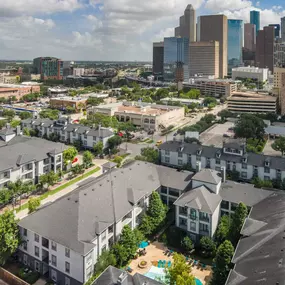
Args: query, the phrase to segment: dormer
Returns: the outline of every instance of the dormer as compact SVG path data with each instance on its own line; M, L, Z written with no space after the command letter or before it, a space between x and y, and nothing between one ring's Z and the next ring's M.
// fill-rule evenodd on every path
M87 130L86 129L85 134L88 134L89 132L89 130Z
M216 158L220 158L221 156L221 151L217 151L216 154Z
M271 159L267 158L265 160L265 167L269 167L270 165L270 160Z
M202 151L201 147L200 149L197 150L197 155L201 155Z
M239 156L243 156L246 152L246 145L245 140L239 139L229 139L223 142L223 153L233 155Z
M242 162L243 163L247 163L248 162L248 158L246 154L244 157L243 155Z
M179 148L179 152L183 152L184 148L184 145L181 145Z
M77 132L78 128L74 128L73 131L75 134Z

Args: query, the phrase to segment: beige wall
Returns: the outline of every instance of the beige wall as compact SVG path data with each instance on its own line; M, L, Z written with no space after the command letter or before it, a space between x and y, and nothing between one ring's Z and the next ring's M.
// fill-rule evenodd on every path
M276 88L280 89L282 86L282 74L285 73L285 68L274 67L274 88Z

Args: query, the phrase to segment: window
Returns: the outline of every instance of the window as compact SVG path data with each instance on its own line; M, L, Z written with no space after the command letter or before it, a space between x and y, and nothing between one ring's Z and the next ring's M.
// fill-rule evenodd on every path
M166 156L169 156L170 155L170 151L168 150L166 150L165 153Z
M168 163L170 162L170 158L169 157L165 157L165 162Z
M191 231L195 231L196 233L196 223L194 222L190 222L190 229Z
M241 177L243 178L247 178L247 172L241 172Z
M264 167L264 172L266 173L270 173L270 168L268 167Z
M190 217L192 220L196 220L196 210L195 209L191 209L190 212Z
M87 280L92 276L92 266L89 266L86 270L86 274Z
M67 285L70 285L70 279L69 278L65 276L65 283L63 284ZM89 279L91 277L90 275Z
M87 141L84 140L83 143L84 146L87 146Z
M106 251L107 247L106 249L106 245L105 244L102 248L102 252L105 251Z
M246 163L242 163L242 167L243 169L247 169L247 164Z
M93 140L96 141L96 136L93 136Z
M56 243L52 241L51 244L51 246L52 250L57 251L57 244Z
M27 229L23 228L23 235L27 237Z
M200 223L199 226L199 230L202 232L209 232L209 228L207 224L204 224Z
M183 165L183 161L180 159L178 159L178 164L179 166Z
M220 165L221 161L220 159L216 159L216 164Z
M199 217L200 220L204 221L209 222L209 217L208 213L200 212Z
M34 236L34 240L37 242L39 242L39 235L35 233Z
M199 161L197 162L201 161L201 157L200 156L196 156L196 161Z
M24 265L27 265L28 261L28 257L25 253L23 256L23 261Z
M92 252L90 253L86 256L86 262L88 265L91 261L92 263Z
M4 178L8 178L9 176L9 172L4 172Z
M180 226L187 226L187 220L182 218L180 218Z
M268 176L264 176L264 180L266 181L270 180L270 177Z
M55 282L57 282L57 272L55 270L51 269L51 279Z
M87 139L87 135L84 135L84 139Z
M106 238L106 231L104 231L101 236L101 240L104 241Z
M179 214L181 214L185 216L187 215L187 207L179 207Z
M188 159L188 163L191 163L191 154L188 154L188 158L186 159Z
M221 208L225 209L229 209L229 202L227 201L222 201L221 204Z
M178 157L183 157L183 153L182 152L178 152Z
M66 273L70 273L70 263L69 262L65 262L65 271Z
M233 203L231 203L231 211L235 211L238 205L239 204Z
M57 266L57 257L54 255L52 255L52 264L53 266Z
M25 240L23 243L23 249L26 250L27 250L27 242Z
M35 265L34 263L35 271L40 272L40 264L36 259L35 261Z
M167 187L163 186L162 185L161 190L160 192L164 194L167 194Z
M277 176L276 174L277 178L277 179L281 179L281 170L279 168L277 171Z
M39 257L39 247L35 246L34 248L35 254L35 256Z
M65 248L65 256L69 258L70 256L70 249L69 248Z
M179 197L179 190L173 188L169 188L169 195L177 197Z

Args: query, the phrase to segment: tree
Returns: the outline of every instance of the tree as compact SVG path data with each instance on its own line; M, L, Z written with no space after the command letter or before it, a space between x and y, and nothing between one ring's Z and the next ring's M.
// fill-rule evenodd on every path
M95 156L98 156L103 154L103 143L104 142L100 141L96 143L93 148Z
M64 164L67 165L67 164L72 162L75 158L78 153L77 149L74 147L69 147L69 148L63 151L63 156Z
M90 167L92 164L93 158L93 154L89 151L85 151L83 154L83 163L85 167L86 168Z
M0 120L0 130L6 126L7 122L6 120Z
M245 204L241 202L236 209L234 214L232 215L232 219L229 233L230 239L233 245L236 245L239 239L241 230L245 220L248 214L248 210Z
M117 164L117 167L120 167L123 160L123 157L116 155L113 160L113 162Z
M92 106L96 106L104 102L104 100L102 98L90 97L87 99L87 105Z
M188 272L182 272L182 274L177 276L176 283L174 284L179 285L195 285L196 283L195 278L192 274L191 276Z
M130 226L126 225L125 225L122 230L119 242L119 244L125 247L128 259L134 256L138 247L136 237Z
M28 128L24 128L23 131L23 135L28 136L30 136L30 130Z
M217 252L214 262L216 266L213 269L213 277L210 284L213 285L224 285L226 281L230 268L231 260L234 253L234 248L230 241L226 240L219 246Z
M0 216L0 265L4 265L7 259L15 252L18 247L20 243L20 237L17 222L14 215L12 211L6 211L1 215Z
M152 192L151 197L150 195L149 206L147 211L147 215L152 219L152 222L154 226L154 228L158 226L165 220L166 216L166 209L161 199L159 194L156 192Z
M207 97L203 100L203 104L206 106L207 106L211 104L213 104L215 107L217 104L217 100L213 97Z
M279 137L279 139L278 137L272 145L272 148L277 151L280 151L283 157L285 150L285 137Z
M120 136L116 135L108 139L107 145L108 143L108 148L112 149L110 150L117 148L117 146L119 146L122 142L122 138Z
M203 254L207 257L211 257L215 255L216 251L216 245L214 241L209 237L207 236L205 236L200 239L200 244Z
M234 131L237 137L246 138L246 139L253 138L260 140L264 140L263 139L265 132L265 128L266 126L262 119L254 115L250 114L242 114L240 118L236 123L234 129Z
M145 214L142 218L141 222L139 226L140 231L145 235L149 236L150 235L151 235L154 230L155 229L154 224L152 220L152 218Z
M19 116L21 120L23 120L28 119L33 117L32 113L28 112L20 112Z
M185 236L182 241L182 245L184 249L188 252L190 252L194 247L194 245L190 237L189 236Z
M227 238L228 240L229 235L231 220L230 216L226 215L223 215L220 220L217 230L216 230L214 238L218 245L219 245L225 241Z
M173 256L173 262L170 268L167 269L166 276L166 283L170 285L177 285L178 281L178 284L195 285L195 280L194 276L190 274L191 272L191 267L186 261L184 256L180 254L176 253ZM183 278L183 277L188 276L190 277L185 280L189 281L186 283L181 283Z
M2 116L6 118L7 118L7 119L9 122L12 121L12 120L15 116L16 114L14 110L6 109L4 109L2 113Z
M101 273L110 265L115 266L116 264L116 259L115 255L111 252L107 250L103 251L99 257L97 262L95 266L95 271L97 276Z
M41 185L44 187L47 185L47 187L54 185L58 180L58 174L52 171L50 171L50 172L46 174L42 174L39 179Z
M140 160L147 161L153 163L158 163L159 161L159 155L158 150L153 148L154 147L146 147L141 149L141 156L136 156L135 159Z
M137 228L136 227L133 231L133 233L134 233L137 245L138 247L140 243L145 240L145 237L143 233Z
M59 110L53 109L46 109L42 111L39 114L41 118L47 118L51 120L57 120L59 117Z
M15 128L20 125L21 121L19 120L12 120L10 124L11 126L11 127Z
M117 243L112 246L112 250L111 251L116 258L116 264L118 267L122 267L128 260L128 253L127 248L122 245L123 244Z
M220 116L222 120L226 120L224 119L231 117L235 117L235 115L231 112L227 110L223 110L219 112L218 115L219 116Z
M40 206L41 202L40 198L31 198L30 200L29 198L28 205L28 209L29 213L32 213L33 212Z
M8 203L11 199L12 197L11 193L9 189L1 189L0 194L0 204L4 204Z
M212 123L216 118L216 116L212 114L208 114L201 118L201 121L203 121L207 123L208 125Z

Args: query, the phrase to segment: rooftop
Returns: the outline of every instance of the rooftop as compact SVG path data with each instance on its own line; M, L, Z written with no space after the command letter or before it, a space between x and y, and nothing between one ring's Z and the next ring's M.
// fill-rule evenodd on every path
M228 98L228 101L254 101L261 102L259 101L274 102L274 104L277 100L277 97L266 95L262 93L246 92L233 92L231 97Z
M218 172L214 170L210 169L202 169L202 170L196 173L192 178L192 180L202 181L208 183L218 185L221 181L221 177L220 177Z
M66 96L64 97L54 97L50 98L50 100L61 101L72 101L70 102L79 101L85 101L88 99L80 97L74 97Z

